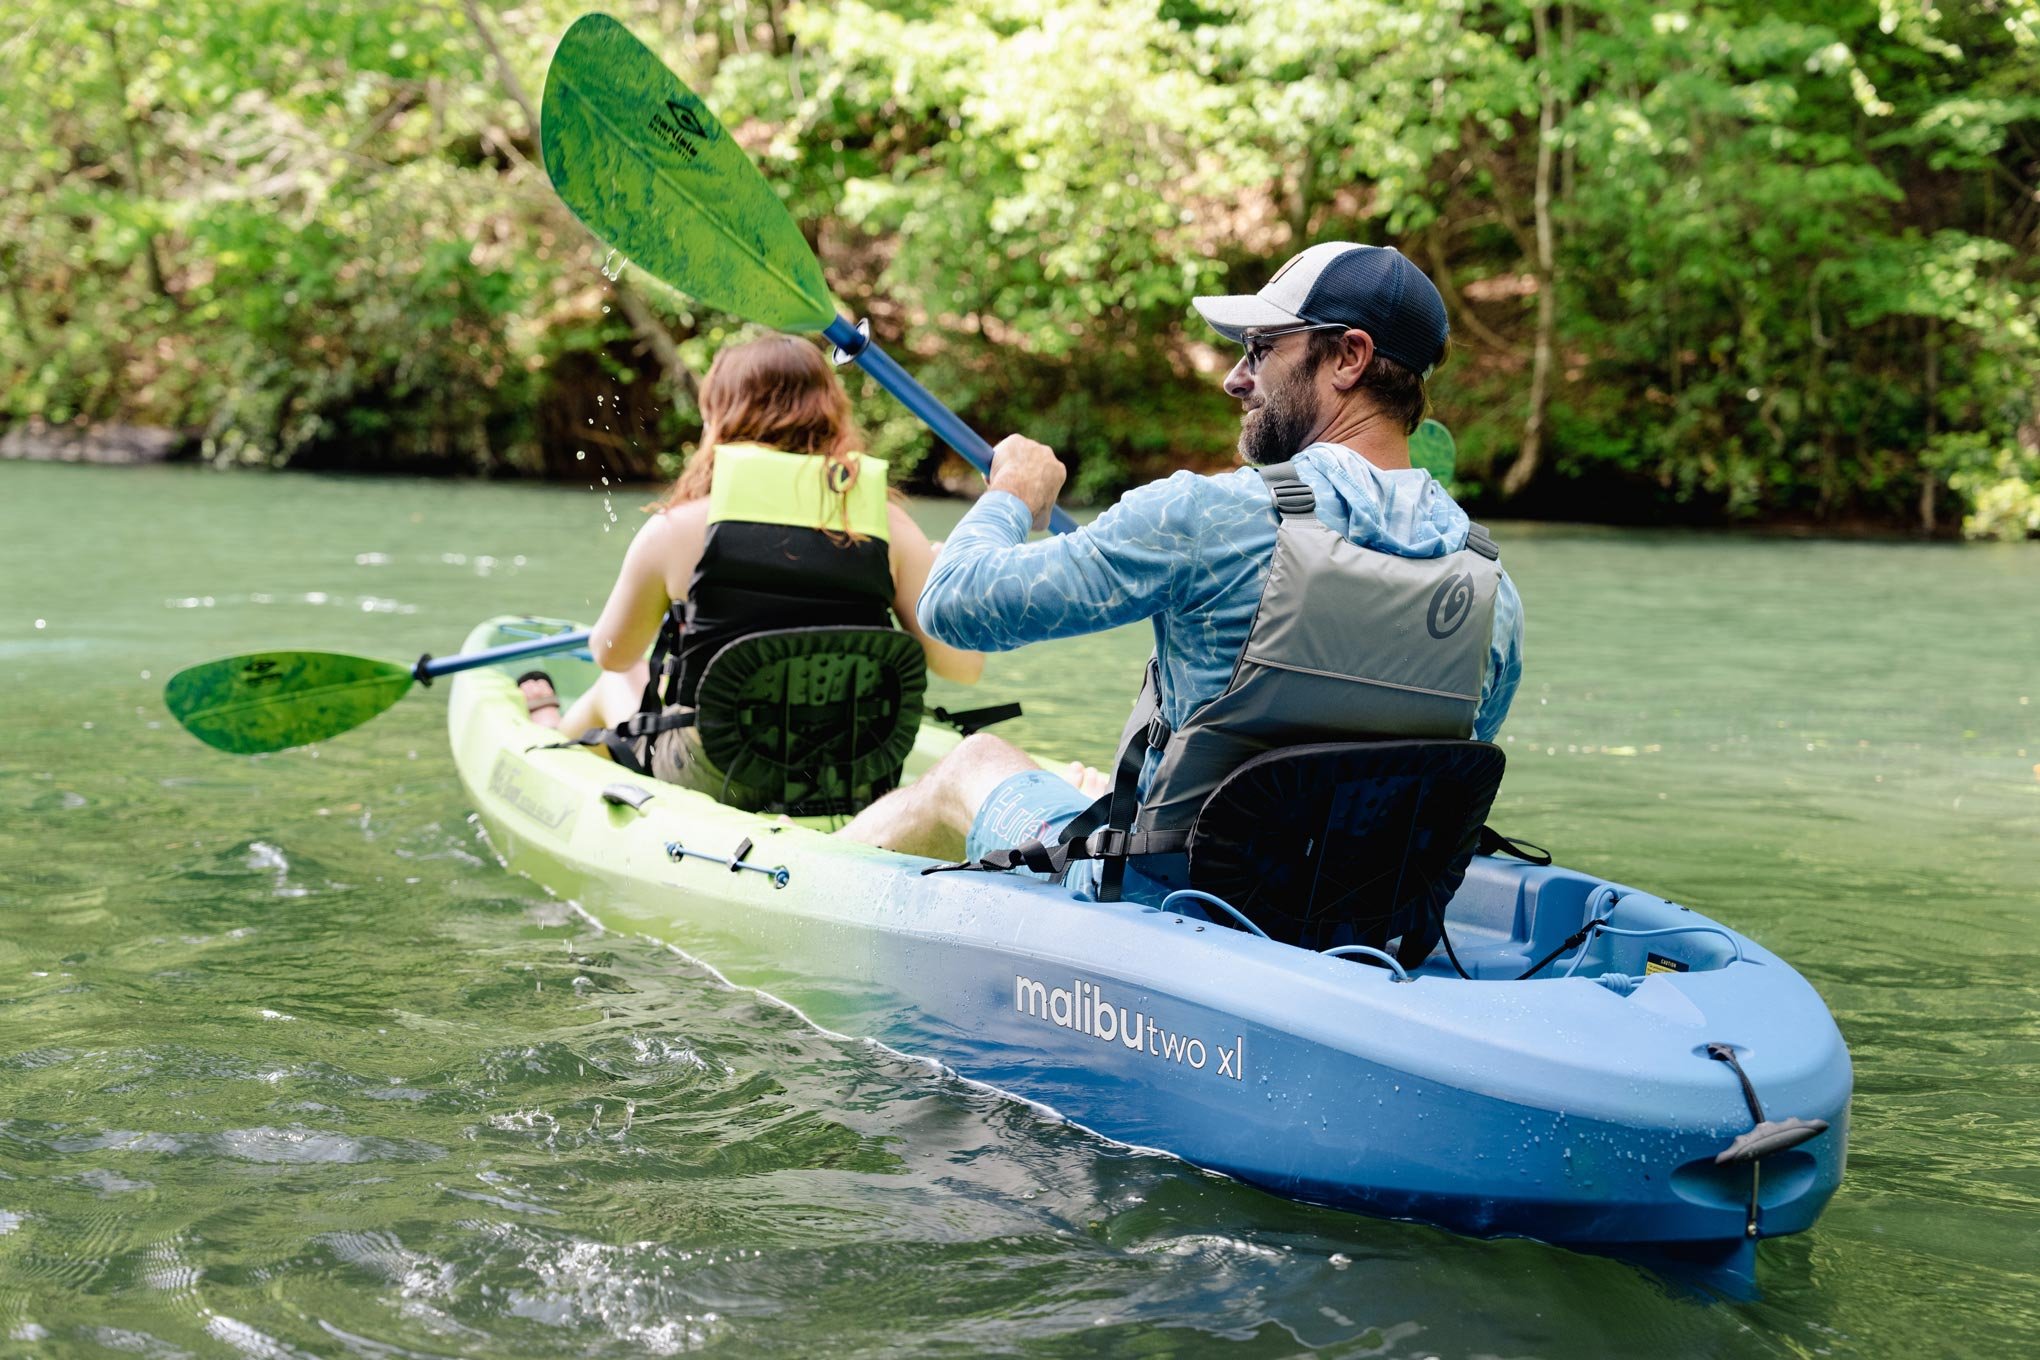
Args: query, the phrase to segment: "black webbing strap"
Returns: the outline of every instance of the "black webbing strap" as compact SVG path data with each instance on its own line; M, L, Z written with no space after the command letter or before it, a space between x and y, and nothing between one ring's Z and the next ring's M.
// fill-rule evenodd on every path
M680 641L684 628L683 604L677 602L669 606L650 654L648 682L641 696L639 712L615 727L594 729L574 739L546 749L602 746L616 764L637 774L651 775L648 743L645 760L638 757L635 741L665 731L695 725L694 710L669 711L668 704L676 702Z
M1551 865L1553 857L1549 851L1531 843L1514 841L1488 826L1483 825L1479 832L1474 853L1481 855L1490 855L1500 852L1539 867Z
M607 749L614 762L635 773L651 775L649 761L638 758L635 743L638 739L657 736L661 732L695 726L698 714L692 709L638 713L614 727L593 729L573 739L530 748L534 750L567 749L602 746Z
M1153 744L1156 718L1139 739L1125 744L1114 774L1112 791L1105 797L1104 825L1083 832L1081 841L1076 838L1074 823L1065 833L1064 844L1091 846L1093 836L1108 832L1101 847L1100 901L1108 902L1121 901L1127 852L1123 843L1115 843L1115 837L1127 836L1138 812L1137 783L1147 752Z
M676 691L680 666L679 645L685 627L682 603L673 603L668 609L650 655L648 681L640 701L640 713L655 713L667 706L680 702Z
M935 720L951 726L963 735L968 736L987 727L1022 716L1022 706L1018 701L963 710L950 710L938 706L929 711Z
M1034 839L1020 845L989 851L979 860L932 865L922 870L923 874L960 870L1004 871L1021 868L1059 878L1072 863L1088 860L1102 860L1108 868L1115 859L1123 865L1129 857L1179 853L1187 848L1191 836L1189 830L1123 831L1102 825L1051 846ZM1087 816L1100 805L1096 804L1079 817Z
M983 858L973 861L948 862L928 866L921 871L924 876L940 872L967 870L999 872L1020 868L1053 877L1059 876L1067 866L1067 856L1062 854L1062 846L1049 846L1038 840L1031 839L1019 845L988 851Z
M1490 560L1499 560L1499 548L1484 526L1477 523L1469 523L1466 543L1465 547Z

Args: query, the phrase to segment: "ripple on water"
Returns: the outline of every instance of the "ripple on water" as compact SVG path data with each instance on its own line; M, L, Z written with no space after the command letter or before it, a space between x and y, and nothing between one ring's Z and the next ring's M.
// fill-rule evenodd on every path
M431 1162L446 1157L444 1148L413 1140L376 1137L358 1138L339 1133L294 1126L279 1129L265 1126L210 1135L205 1141L216 1152L245 1161L270 1164L398 1162Z
M561 1329L595 1328L652 1355L673 1355L702 1348L729 1334L728 1320L690 1297L683 1275L675 1273L688 1256L647 1242L618 1246L581 1240L559 1241L533 1236L519 1266L527 1279L508 1288L507 1311L512 1315Z

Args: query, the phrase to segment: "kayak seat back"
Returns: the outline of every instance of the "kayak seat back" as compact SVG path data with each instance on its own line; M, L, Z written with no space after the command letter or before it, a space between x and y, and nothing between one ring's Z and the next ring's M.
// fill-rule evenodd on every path
M817 627L766 631L745 636L718 649L704 670L697 696L695 723L705 756L721 772L746 809L800 816L848 816L897 786L921 722L927 668L920 644L903 630L864 627Z
M1465 876L1502 777L1505 759L1498 746L1473 740L1412 739L1302 745L1277 749L1246 761L1225 778L1200 809L1186 845L1189 884L1232 904L1277 940L1315 950L1356 943L1380 949L1399 939L1396 955L1406 968L1419 965L1439 943L1445 909Z

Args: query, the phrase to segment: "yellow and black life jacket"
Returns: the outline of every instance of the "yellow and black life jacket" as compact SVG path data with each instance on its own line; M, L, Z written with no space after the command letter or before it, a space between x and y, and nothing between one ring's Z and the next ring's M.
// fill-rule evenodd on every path
M660 704L693 706L707 663L728 643L758 632L822 626L889 627L895 589L889 562L887 468L883 460L852 454L851 471L823 457L788 453L756 445L734 443L717 448L704 547L684 601L673 605L652 660Z

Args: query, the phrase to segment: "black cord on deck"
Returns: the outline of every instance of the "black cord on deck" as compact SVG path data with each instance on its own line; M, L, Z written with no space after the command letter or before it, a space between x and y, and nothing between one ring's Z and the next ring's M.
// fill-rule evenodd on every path
M1590 922L1570 936L1538 962L1517 977L1517 981L1527 980L1567 952L1582 945L1592 931L1612 920L1612 911L1609 916L1600 917Z

